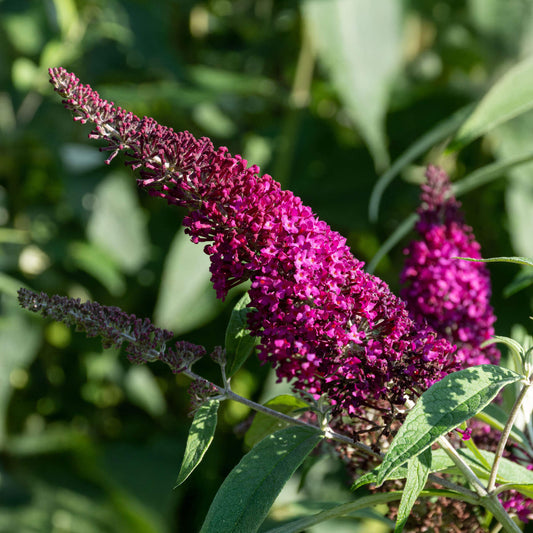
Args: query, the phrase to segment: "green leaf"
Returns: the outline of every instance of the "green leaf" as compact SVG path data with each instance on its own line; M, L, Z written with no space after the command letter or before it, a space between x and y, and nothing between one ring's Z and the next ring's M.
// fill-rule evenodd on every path
M457 259L461 259L470 261L474 262L495 263L512 263L520 265L533 266L533 260L529 258L523 257L505 257L485 258L481 258L457 257Z
M0 345L1 349L0 364L0 447L3 447L7 436L7 415L9 403L14 390L12 383L18 372L20 380L28 380L27 369L37 354L41 341L41 325L28 312L21 309L17 304L15 299L4 297L2 301L2 313L0 317Z
M285 484L305 458L316 446L324 436L319 432L308 428L292 426L267 437L245 455L224 481L213 501L201 529L201 533L253 533L257 530L267 515L272 504Z
M301 519L305 520L312 519L320 512L338 507L344 504L339 501L327 500L328 501L316 500L306 494L305 499L301 499L291 502L284 502L280 504L280 512L276 514L276 507L273 508L266 522L260 528L261 533L284 530L292 532L305 530L305 527L295 527ZM368 507L367 508L351 512L341 517L337 518L333 518L334 521L328 529L327 526L310 529L314 533L325 533L335 530L339 519L345 524L348 519L352 519L352 529L349 529L350 525L347 524L348 529L342 528L343 532L347 531L360 532L361 523L376 522L383 524L389 529L394 528L394 522L375 509ZM376 529L382 530L378 526Z
M376 467L371 471L364 474L357 479L352 485L351 490L354 491L363 486L369 484L377 484L378 482L379 467ZM385 481L392 480L406 479L408 472L407 467L402 466L392 471Z
M508 70L491 88L478 104L474 111L461 127L450 145L447 151L457 151L497 126L533 108L533 59L529 57Z
M450 117L439 123L433 128L423 135L406 150L376 182L372 191L369 202L369 218L371 222L376 222L378 218L380 202L384 192L387 187L404 168L435 145L453 133L461 125L474 109L474 105L470 104L457 111Z
M308 530L311 526L319 524L332 519L350 516L359 511L366 509L370 509L378 505L387 503L399 500L401 496L401 491L386 493L380 493L362 497L354 501L338 505L331 507L326 505L324 510L318 513L300 518L272 529L268 529L266 533L297 533ZM328 529L324 529L323 531L328 531Z
M304 18L310 30L309 34L314 41L320 59L325 66L350 118L355 122L373 157L376 167L382 169L388 165L389 159L386 145L385 118L391 86L401 61L402 25L402 3L395 0L383 0L379 2L367 2L363 0L353 0L348 2L341 0L307 0L303 5Z
M106 251L96 244L85 242L74 241L68 244L68 253L69 257L77 267L92 276L102 284L112 295L117 296L123 295L126 289L126 285L124 277L115 259Z
M220 400L210 400L203 404L197 411L190 429L183 460L174 488L183 483L201 461L212 441L216 427L218 409L220 404Z
M250 449L268 435L288 426L288 422L285 422L279 419L260 412L256 412L253 421L245 436L245 445ZM291 415L303 409L309 409L309 405L303 400L294 396L286 394L287 395L280 395L270 400L263 405L284 414Z
M160 416L164 414L166 407L165 399L154 375L147 366L143 365L130 366L126 373L124 381L124 387L129 399L132 403L137 405L153 416Z
M234 375L251 354L257 343L258 339L250 334L247 323L247 316L251 309L247 306L251 301L247 292L237 303L232 311L226 331L225 339L226 359L226 375L228 378Z
M524 349L522 345L514 339L509 337L494 335L493 339L497 342L504 344L515 353L518 357L522 357L524 354Z
M498 471L497 480L498 484L511 484L521 486L518 490L529 497L533 497L533 472L519 464L506 458L502 458L500 464ZM486 464L492 465L495 458L495 453L484 450L477 450L482 456L483 460L479 459L470 449L459 449L458 452L465 460L475 473L482 479L488 479L490 475L490 469L486 469Z
M456 466L446 452L440 448L432 451L430 473L443 471L450 472L456 470ZM354 491L366 484L377 483L379 470L379 466L361 476L355 481L351 488ZM404 465L392 471L385 481L391 480L406 479L408 472L408 468Z
M94 206L87 227L87 234L91 242L107 252L126 273L132 274L137 272L146 262L149 258L150 252L150 243L148 234L146 217L139 204L134 184L127 174L120 172L116 172L111 174L96 187Z
M452 191L456 197L476 189L501 177L505 177L507 172L514 168L529 162L533 161L533 154L529 152L525 155L522 155L487 165L479 168L453 184Z
M507 215L508 230L513 250L520 256L533 257L533 242L531 238L531 228L533 224L533 211L531 207L533 199L533 190L531 186L531 177L533 170L533 163L514 167L508 174L509 178L505 191L505 204ZM533 125L533 112L531 111L496 128L490 135L490 140L493 150L499 159L506 160L528 155L532 151L531 132Z
M400 491L385 493L379 493L368 496L361 497L354 501L342 504L323 511L317 514L299 519L279 527L268 530L268 533L294 533L301 532L314 525L319 524L329 519L347 516L357 511L398 500L400 499L402 492ZM444 490L424 490L419 496L425 498L446 497L463 500L473 504L476 504L476 499L452 491Z
M429 447L441 436L447 433L482 410L497 394L502 387L520 380L521 376L513 371L493 365L480 365L450 374L425 391L411 411L397 433L381 466L378 478L379 485L397 468Z
M508 298L519 292L528 288L533 284L533 275L529 267L525 267L522 272L517 275L515 279L510 282L503 290L503 294L504 298Z
M412 507L426 484L430 469L432 453L430 447L417 456L412 458L408 461L407 476L404 489L398 510L397 520L394 533L401 533L409 517Z
M211 285L209 268L211 263L208 255L204 253L202 246L193 244L182 228L175 235L166 257L157 301L154 313L154 321L159 326L171 330L178 336L207 323L222 308Z

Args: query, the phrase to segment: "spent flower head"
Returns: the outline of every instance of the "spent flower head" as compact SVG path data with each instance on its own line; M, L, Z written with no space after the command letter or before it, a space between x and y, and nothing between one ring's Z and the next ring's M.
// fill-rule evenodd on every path
M24 288L18 290L18 298L21 306L33 312L39 312L44 316L64 323L69 326L75 326L77 331L85 332L88 337L99 337L104 348L125 348L129 361L137 363L142 363L160 360L168 364L175 373L190 369L193 363L206 353L204 348L185 341L177 341L173 348L167 348L167 344L175 335L170 331L154 326L148 318L141 319L132 314L128 314L117 307L103 305L99 303L55 295L50 296L45 293L39 294Z
M139 172L138 185L153 195L163 198L170 204L186 207L189 211L183 222L193 242L206 244L204 249L211 259L212 282L219 298L224 298L229 289L246 280L251 280L249 324L252 334L259 337L258 356L275 367L279 379L292 380L295 389L308 391L316 397L326 393L337 412L354 413L366 404L385 398L391 403L402 403L405 391L419 392L456 368L451 344L430 330L415 323L409 316L403 301L394 295L383 280L364 272L362 263L353 257L343 237L318 218L292 192L284 190L268 175L260 175L258 166L249 166L241 157L229 155L226 148L215 149L208 138L195 139L189 132L177 133L148 117L140 118L102 99L90 86L82 85L75 75L60 68L50 70L51 82L76 120L94 124L90 137L104 142L103 150L110 152L107 163L121 150L125 155L128 165Z

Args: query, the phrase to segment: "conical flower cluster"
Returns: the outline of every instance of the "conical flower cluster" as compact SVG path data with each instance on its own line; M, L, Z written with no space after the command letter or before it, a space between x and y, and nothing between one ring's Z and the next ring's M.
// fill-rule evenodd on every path
M415 227L421 238L412 242L405 251L406 259L400 282L406 285L401 294L415 320L420 323L427 323L439 334L457 346L457 356L462 367L498 362L500 354L494 344L481 349L481 344L495 335L493 325L496 319L490 304L491 287L488 269L484 263L468 261L458 258L463 257L481 259L480 247L470 227L464 223L459 203L452 194L449 178L444 171L434 166L429 166L426 174L428 182L422 186L421 205L418 210L419 220Z
M258 356L273 365L279 378L291 379L296 389L318 396L325 393L338 412L355 413L364 402L387 399L390 403L402 403L405 391L420 392L455 368L452 344L410 318L403 301L394 295L382 280L363 271L363 263L353 257L343 237L318 218L290 191L282 190L278 183L238 156L232 157L225 148L215 149L208 138L196 139L188 132L177 133L149 118L140 118L100 98L98 94L64 69L50 69L51 81L76 120L95 124L89 137L104 141L109 161L121 150L126 156L128 165L139 172L138 185L153 195L163 198L170 204L187 207L189 213L183 222L192 241L204 243L211 260L212 282L219 298L224 298L229 289L246 280L251 280L249 324L252 333L260 338Z

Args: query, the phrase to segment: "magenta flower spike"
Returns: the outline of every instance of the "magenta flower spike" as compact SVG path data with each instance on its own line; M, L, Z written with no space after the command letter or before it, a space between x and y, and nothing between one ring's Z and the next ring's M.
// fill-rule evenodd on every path
M436 166L429 166L426 173L428 181L422 186L421 203L418 213L420 217L416 227L421 239L412 242L405 251L406 261L400 280L405 286L401 294L406 301L410 312L418 323L426 322L439 334L457 346L457 356L462 367L499 362L500 352L493 344L481 349L481 344L495 335L493 325L496 319L490 304L491 288L489 273L485 264L463 260L456 257L481 258L480 246L476 241L472 229L464 223L459 203L451 193L451 185L447 174Z
M205 244L205 252L210 256L212 281L218 297L223 299L231 288L246 280L251 280L249 324L252 333L260 338L258 353L260 359L273 365L279 379L292 380L294 388L318 396L326 394L338 413L355 413L363 403L379 400L402 404L405 391L420 392L456 368L452 345L429 329L416 324L409 316L403 301L394 295L383 280L364 272L362 263L353 257L343 237L318 218L292 192L284 190L268 175L260 175L258 166L250 166L239 156L232 157L225 148L215 149L208 138L195 139L189 132L177 133L148 117L140 118L102 99L90 86L82 85L76 76L61 68L50 69L51 82L77 121L93 123L94 129L88 137L105 142L102 150L110 152L109 163L120 150L126 155L128 165L139 172L138 186L153 195L163 198L170 204L186 207L189 211L183 223L193 242Z

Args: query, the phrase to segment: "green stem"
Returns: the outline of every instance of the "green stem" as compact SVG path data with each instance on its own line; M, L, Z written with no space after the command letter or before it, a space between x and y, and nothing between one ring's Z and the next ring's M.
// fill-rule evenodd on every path
M464 461L445 437L440 437L438 441L445 451L473 486L476 491L479 495L480 499L478 503L492 513L502 526L505 531L509 533L521 533L521 530L505 510L502 505L497 496L488 492L484 487L479 479Z
M443 448L446 453L452 460L463 474L479 495L479 496L483 498L487 496L487 492L484 486L480 480L475 474L464 460L458 455L456 450L451 444L446 437L442 436L438 440L439 445Z
M226 388L216 385L190 370L184 370L184 374L195 380L202 380L211 384L219 392L221 399L230 399L245 405L251 409L273 417L293 425L297 425L315 429L324 433L326 438L348 445L356 449L381 461L383 460L384 455L375 451L371 448L344 435L337 433L327 426L325 430L315 425L295 418L252 401L233 392L229 387L229 382ZM428 478L433 483L438 484L450 490L461 494L467 498L476 498L475 493L446 479L431 473Z
M489 493L493 491L495 487L499 465L500 464L504 449L506 445L515 421L526 396L533 385L532 383L524 384L524 385L517 398L503 431L495 453L495 457L488 483L487 488Z
M441 477L431 474L428 478L433 482L449 488L457 493L460 500L483 506L493 514L507 533L521 533L521 531L506 512L496 495L487 493L481 482L469 467L457 453L445 437L440 437L439 442L458 467L475 487L478 495ZM233 392L229 387L229 383L224 387L216 385L190 370L185 370L183 373L192 379L207 382L214 386L222 399L230 399L243 404L254 410L279 419L291 424L312 428L322 432L320 427L279 412L252 401ZM373 451L371 448L348 437L327 428L324 432L327 438L349 445L363 452L381 460L383 455ZM396 495L391 499L398 499ZM346 504L347 508L353 504Z

